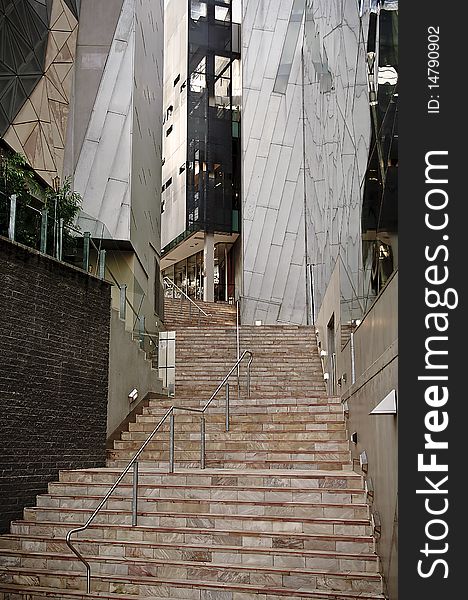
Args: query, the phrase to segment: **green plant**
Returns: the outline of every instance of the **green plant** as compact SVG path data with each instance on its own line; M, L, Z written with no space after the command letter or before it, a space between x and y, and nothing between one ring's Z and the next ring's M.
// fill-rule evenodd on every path
M46 191L45 200L45 206L48 210L50 217L58 221L63 218L65 227L72 225L76 216L79 212L81 207L82 199L80 194L72 190L71 182L71 178L67 177L62 184L60 188L56 191L50 188Z

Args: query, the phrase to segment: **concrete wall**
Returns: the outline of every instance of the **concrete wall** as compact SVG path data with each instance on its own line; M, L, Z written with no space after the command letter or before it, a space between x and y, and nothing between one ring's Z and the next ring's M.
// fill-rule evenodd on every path
M355 383L352 385L351 341L347 343L342 351L337 350L337 376L342 377L344 373L347 381L337 388L343 400L347 400L349 407L348 431L358 433L358 443L352 446L353 458L358 459L361 452L366 451L369 463L368 476L372 479L375 495L372 509L380 515L382 534L378 542L378 552L381 558L390 600L397 600L397 528L398 524L397 509L397 496L398 438L397 415L368 415L390 391L398 389L398 321L396 308L398 301L398 274L396 273L389 281L354 333ZM332 276L330 287L326 294L323 308L318 319L319 338L323 348L327 350L327 339L324 333L331 312L339 308L336 293L339 283L339 269L335 269ZM335 344L339 343L338 332Z
M0 532L6 531L11 520L21 518L23 507L35 505L35 496L47 491L47 482L57 480L59 469L90 468L104 465L105 459L110 313L110 285L97 278L4 238L0 238L0 402L4 412L0 425Z
M110 436L149 392L162 393L162 382L158 377L158 370L152 368L152 362L146 359L145 351L141 350L138 343L125 328L125 323L120 319L117 311L113 309L111 313L109 369L109 387L107 421L107 435ZM138 391L137 401L129 402L128 395L135 387Z

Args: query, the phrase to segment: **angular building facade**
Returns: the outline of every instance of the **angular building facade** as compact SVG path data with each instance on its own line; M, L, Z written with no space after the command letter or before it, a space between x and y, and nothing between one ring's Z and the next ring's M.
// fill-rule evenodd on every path
M88 233L91 239L90 270L97 275L99 267L97 250L106 252L106 278L112 280L114 307L119 308L119 287L126 286L127 299L132 308L127 315L128 327L139 328L138 319L144 320L146 330L157 331L162 313L162 289L160 279L160 218L163 46L164 40L163 3L150 0L107 0L103 2L88 0L13 0L2 2L0 12L0 133L6 152L14 151L24 156L44 189L70 179L72 189L82 196L81 211L76 224L81 235Z

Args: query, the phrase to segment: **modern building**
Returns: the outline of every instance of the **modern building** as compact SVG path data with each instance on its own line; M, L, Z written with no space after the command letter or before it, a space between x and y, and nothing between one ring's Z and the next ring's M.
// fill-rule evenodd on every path
M164 84L163 182L162 187L162 270L191 296L209 301L234 298L234 265L239 246L241 203L241 123L240 3L209 0L205 2L167 2L165 19L166 50Z
M127 311L129 327L137 326L139 317L144 318L146 330L157 331L162 313L162 288L160 280L160 219L163 40L163 3L147 0L109 0L97 3L91 0L14 0L2 3L0 26L0 134L6 147L24 155L45 188L70 177L72 188L82 196L82 209L77 222L81 236L87 232L91 235L90 268L93 273L98 273L98 253L92 249L106 250L106 278L113 282L113 306L119 308L119 286L126 285L127 299L132 308Z

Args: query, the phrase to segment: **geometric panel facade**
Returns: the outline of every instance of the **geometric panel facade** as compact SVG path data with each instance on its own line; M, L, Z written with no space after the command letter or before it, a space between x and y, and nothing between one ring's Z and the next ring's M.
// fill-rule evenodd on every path
M49 0L46 7L49 25L41 71L42 76L35 82L35 86L24 100L16 115L10 121L10 126L2 137L16 151L24 155L37 173L50 184L56 175L62 176L64 148L76 46L77 32L77 20L65 0Z
M0 133L2 137L43 74L47 43L50 11L53 0L0 0Z

